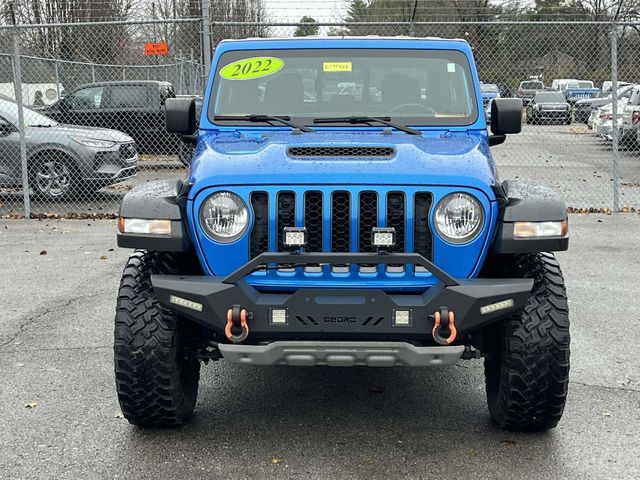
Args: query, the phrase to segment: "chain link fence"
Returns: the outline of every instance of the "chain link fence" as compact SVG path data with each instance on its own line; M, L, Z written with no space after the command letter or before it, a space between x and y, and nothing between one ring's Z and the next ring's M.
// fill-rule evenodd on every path
M294 35L299 23L202 22L199 18L148 22L112 22L84 24L0 26L0 216L115 216L121 196L137 184L159 178L186 176L190 152L177 137L165 133L163 107L166 98L183 95L202 97L211 50L222 38L287 37ZM640 149L638 139L640 120L640 35L635 24L590 22L405 22L315 23L313 33L323 36L371 35L463 38L472 44L481 81L483 99L488 113L493 98L519 96L525 103L523 132L492 148L502 178L515 178L544 183L562 192L569 207L578 210L623 210L640 208ZM342 85L342 94L358 96L358 85Z

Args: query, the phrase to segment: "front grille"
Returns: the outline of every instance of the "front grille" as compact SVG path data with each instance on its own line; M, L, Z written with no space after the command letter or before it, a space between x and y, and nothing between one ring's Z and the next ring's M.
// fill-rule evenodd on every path
M396 150L392 147L364 146L345 146L319 147L288 147L288 155L291 157L352 157L360 158L381 157L388 158L394 156Z
M262 253L270 250L268 245L275 245L276 251L287 251L283 244L283 229L288 226L305 226L308 234L308 243L305 250L311 252L329 251L338 253L353 252L376 252L371 243L371 230L377 226L393 227L396 232L396 245L388 250L395 252L416 252L431 260L433 243L429 219L433 198L430 192L407 193L393 190L378 192L367 188L360 191L297 189L293 191L286 190L271 194L265 191L256 191L251 194L250 199L254 220L249 237L249 257L253 258ZM269 220L270 211L275 217L270 224Z

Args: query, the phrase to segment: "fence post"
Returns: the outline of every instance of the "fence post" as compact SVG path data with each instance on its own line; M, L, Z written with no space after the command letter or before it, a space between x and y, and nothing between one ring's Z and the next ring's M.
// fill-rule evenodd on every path
M619 131L617 127L617 116L618 112L617 105L618 97L617 92L618 88L617 73L617 31L615 23L611 32L611 70L612 92L612 120L613 124L612 133L613 140L612 149L613 199L613 212L619 212L619 188L620 184L619 165Z
M204 79L208 78L211 67L211 49L210 26L210 0L202 0L202 50L204 69Z
M57 99L60 99L60 87L59 72L59 68L58 61L54 59L54 65L55 79L56 85Z
M13 31L13 68L14 88L17 107L19 135L22 182L24 209L24 218L29 220L31 211L30 206L28 170L26 148L24 114L21 75L20 52L20 32L16 25L14 17L13 22L14 26ZM15 4L12 1L12 11Z
M92 64L91 66L92 76L92 83L96 83L95 67L96 66Z

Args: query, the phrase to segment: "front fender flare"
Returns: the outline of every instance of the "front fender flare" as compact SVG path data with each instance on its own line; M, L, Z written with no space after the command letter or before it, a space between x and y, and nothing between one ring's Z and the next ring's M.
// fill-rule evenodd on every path
M497 254L532 253L547 251L563 251L568 249L568 236L560 237L528 238L524 239L514 237L514 222L561 222L567 220L567 213L565 204L561 196L556 192L547 186L519 181L506 180L500 187L504 195L504 204L497 227L491 252Z
M163 251L188 252L193 251L193 244L189 235L183 208L190 185L178 180L159 180L137 186L125 195L122 201L119 214L120 218L154 219L171 220L171 235L154 235L125 233L118 231L118 247Z

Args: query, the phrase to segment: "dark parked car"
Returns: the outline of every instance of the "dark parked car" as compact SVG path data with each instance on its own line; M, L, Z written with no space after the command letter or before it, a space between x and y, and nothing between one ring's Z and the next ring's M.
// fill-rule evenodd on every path
M536 92L532 99L526 107L527 123L532 123L536 124L542 122L546 123L556 120L566 124L570 124L572 120L571 108L562 92L555 90L548 90L546 91L540 91Z
M135 140L141 153L174 154L178 152L179 137L166 132L164 106L166 99L175 97L175 91L170 83L157 81L120 81L89 84L83 85L54 104L40 108L41 112L61 123L114 129L124 132Z
M612 103L612 97L610 92L608 95L600 96L596 98L589 98L577 101L574 106L574 121L586 124L592 112L598 108ZM618 98L622 98L629 97L634 86L633 84L629 84L618 89Z
M36 196L50 200L61 199L82 191L92 191L134 176L137 171L137 158L136 147L133 139L121 132L103 129L60 124L41 114L25 107L24 112L25 133L30 186ZM20 146L18 124L17 104L11 100L0 99L0 186L13 187L22 185Z
M515 94L515 97L522 99L524 104L527 105L538 91L546 89L543 82L538 80L529 80L521 82L518 89Z

